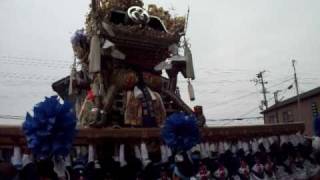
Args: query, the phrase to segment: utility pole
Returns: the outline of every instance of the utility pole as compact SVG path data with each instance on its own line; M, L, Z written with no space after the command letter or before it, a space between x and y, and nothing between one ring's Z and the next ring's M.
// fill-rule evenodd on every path
M296 71L296 67L295 66L296 60L293 59L292 62L293 69L294 71L294 78L296 90L297 100L297 105L298 121L302 122L300 121L302 121L300 107L300 95L299 91L298 82Z
M262 86L262 91L264 99L262 103L263 107L264 105L267 110L268 106L268 102L266 97L267 91L265 87L265 84L267 84L267 82L265 82L263 78L263 73L264 75L265 71L266 70L262 71L257 74L256 75L257 79L254 79L254 81L257 85L259 82Z

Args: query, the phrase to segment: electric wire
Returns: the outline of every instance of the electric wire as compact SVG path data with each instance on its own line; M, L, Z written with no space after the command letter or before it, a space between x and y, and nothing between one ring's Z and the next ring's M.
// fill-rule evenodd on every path
M254 116L252 117L243 117L239 118L241 117L237 118L231 118L217 119L207 119L207 121L215 122L216 121L224 121L237 120L238 121L252 119L263 118L263 116Z
M73 61L62 60L60 59L50 59L52 58L48 59L40 58L29 57L13 56L9 56L1 55L0 58L3 59L8 59L21 61L21 60L25 61L29 61L30 63L30 61L43 62L48 62L63 63L69 63Z
M240 96L226 100L225 101L214 104L208 105L211 106L215 106L213 107L208 107L210 108L214 108L218 106L225 105L226 105L232 102L240 100L247 97L251 96L255 94L259 94L259 92L250 92L250 93Z
M0 72L1 79L2 78L9 79L24 80L28 80L32 81L35 80L39 81L37 80L48 81L54 81L60 79L61 79L61 77L49 76L45 76L37 74L29 74L27 75L19 73L12 73L4 72Z
M290 81L295 78L292 77L290 78L289 78L278 83L274 84L273 84L267 88L271 88L276 87Z

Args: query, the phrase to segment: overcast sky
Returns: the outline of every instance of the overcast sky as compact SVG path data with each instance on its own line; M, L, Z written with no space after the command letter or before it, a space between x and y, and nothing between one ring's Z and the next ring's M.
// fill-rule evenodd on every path
M272 105L272 92L279 89L284 91L279 95L285 99L295 94L293 90L285 90L294 80L287 80L293 76L291 61L294 57L297 61L297 69L301 90L306 91L318 86L320 82L320 20L319 15L320 1L316 0L301 1L301 0L204 0L199 1L167 0L152 1L148 0L147 3L157 3L173 10L176 14L185 15L189 5L191 10L188 32L188 37L192 46L196 75L196 79L193 83L196 94L196 102L189 102L187 94L185 80L181 78L180 86L183 97L191 106L199 104L204 106L205 115L209 119L217 119L259 116L259 104L262 99L261 86L256 86L251 81L259 71L266 70L265 79L269 82L266 86L270 92L267 97ZM49 96L55 93L51 89L51 83L69 74L73 56L70 41L70 37L75 30L83 27L90 0L0 0L0 20L1 24L0 39L0 115L23 115L45 96Z

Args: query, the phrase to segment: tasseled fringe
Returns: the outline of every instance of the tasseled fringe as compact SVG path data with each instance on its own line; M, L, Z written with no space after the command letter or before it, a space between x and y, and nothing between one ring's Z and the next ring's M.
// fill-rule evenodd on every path
M320 151L320 137L313 137L312 146L315 150Z
M73 85L74 87L73 83L76 79L76 59L74 59L74 60L71 71L70 75L70 79L68 93L69 95L73 95L74 94L74 90Z
M106 93L104 88L103 79L100 73L99 76L99 94L100 96L104 96Z
M119 156L120 166L123 167L128 164L127 163L125 160L124 148L125 148L124 144L121 144L120 147L119 152Z
M256 139L253 139L251 143L251 147L253 154L257 152L258 152L258 147L259 149L258 144L258 143Z
M70 155L67 155L65 158L65 163L66 167L71 167L72 165L72 163Z
M219 154L223 154L225 151L224 147L224 143L223 142L219 142L218 147L218 152Z
M173 155L171 148L170 148L167 146L165 146L167 151L167 156L170 157Z
M90 44L89 62L89 73L93 73L100 72L101 68L101 50L99 37L97 35L93 35L95 36L92 36Z
M192 54L190 48L188 46L187 41L185 41L184 48L184 55L186 59L186 77L191 79L194 80L195 78L193 63Z
M111 56L114 58L118 59L123 60L126 58L126 55L114 47L113 47L111 52Z
M27 154L23 154L22 157L22 167L24 167L33 162L32 157L31 155Z
M200 153L202 158L205 159L203 158L208 158L209 156L209 152L206 150L205 145L204 143L200 143Z
M195 100L195 96L193 87L190 80L188 80L188 90L189 96L191 101L194 101Z
M94 149L92 144L91 143L88 147L88 162L94 162Z
M135 157L141 161L142 160L140 148L136 145L134 146L135 156Z
M18 146L14 146L13 152L13 156L11 158L11 162L15 167L19 169L20 168L22 167L22 161L21 148Z
M114 37L115 35L115 34L112 29L112 28L108 23L102 22L102 27L105 29L109 36Z
M165 146L166 145L161 145L160 147L161 155L161 159L162 163L164 163L168 162L168 157L167 150Z
M141 146L141 153L143 166L146 167L150 162L147 148L145 143L142 143Z

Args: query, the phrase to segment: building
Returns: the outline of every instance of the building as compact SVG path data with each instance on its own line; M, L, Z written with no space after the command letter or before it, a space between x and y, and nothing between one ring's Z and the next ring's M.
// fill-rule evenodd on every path
M311 90L307 92L300 94L300 114L299 116L298 109L297 96L292 97L283 101L277 103L268 108L261 113L264 115L264 120L265 124L284 123L297 122L301 121L305 123L305 134L309 136L314 135L314 120L318 113L320 109L320 87Z

